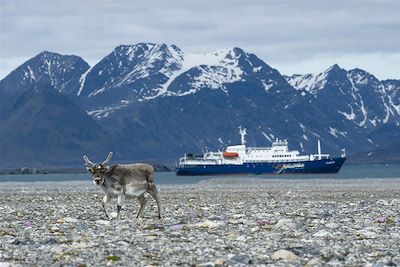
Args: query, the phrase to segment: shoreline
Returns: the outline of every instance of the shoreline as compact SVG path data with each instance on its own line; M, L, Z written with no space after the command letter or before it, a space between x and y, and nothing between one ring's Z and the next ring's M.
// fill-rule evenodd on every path
M306 189L317 188L323 190L329 190L333 187L341 187L340 189L347 187L352 190L378 189L379 187L386 186L385 190L400 190L400 176L397 178L390 177L384 178L323 178L319 177L313 178L281 178L278 176L263 178L259 178L255 176L234 176L228 177L202 176L203 179L194 182L180 183L157 183L157 175L154 180L159 187L177 187L175 188L190 186L202 187L211 186L227 186L225 187L234 186L257 187L266 189L279 188L279 186L285 186L281 189L297 188L302 186ZM38 187L54 185L69 186L75 187L80 185L97 187L92 182L91 178L88 174L88 179L66 180L16 181L0 181L0 185L12 187L20 185L29 187L40 186ZM358 185L354 188L349 186L353 186ZM2 189L0 186L0 193Z
M396 178L344 179L299 179L217 178L193 184L159 185L164 219L156 219L155 203L149 196L143 219L134 219L139 206L137 200L126 200L123 205L120 221L107 221L102 212L100 203L103 193L89 181L67 182L0 182L0 263L16 265L104 265L169 266L173 265L216 266L245 266L250 264L279 266L286 265L292 266L305 265L313 266L332 265L381 265L400 264L400 253L396 247L400 242L400 180ZM116 211L116 200L107 206L109 211Z
M88 172L83 167L59 168L25 167L21 167L17 168L8 168L0 169L0 176L3 175L39 175L60 174L83 174ZM364 163L352 163L346 162L345 166L353 167L374 166L395 166L393 167L399 166L400 168L400 163L395 162L393 163L374 163L370 164ZM174 167L166 164L156 164L154 165L156 173L165 172L175 172Z

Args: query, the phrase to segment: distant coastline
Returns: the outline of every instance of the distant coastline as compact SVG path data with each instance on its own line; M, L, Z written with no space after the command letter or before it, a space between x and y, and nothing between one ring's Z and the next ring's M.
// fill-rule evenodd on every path
M22 168L8 169L0 169L0 175L27 175L36 174L34 175L41 174L75 174L86 173L86 170L83 168L40 168L20 167ZM165 165L159 164L151 164L154 168L156 172L170 172L174 170Z

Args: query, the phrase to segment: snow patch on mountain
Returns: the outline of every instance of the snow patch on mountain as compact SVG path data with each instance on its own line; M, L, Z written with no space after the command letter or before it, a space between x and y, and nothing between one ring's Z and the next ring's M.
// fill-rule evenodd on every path
M263 83L264 89L268 92L275 84L276 86L276 82L270 79L266 81L264 80L262 80L262 85Z
M122 104L120 105L109 107L104 107L99 109L88 111L87 112L88 115L93 117L97 119L105 118L109 116L112 113L122 108L127 106L129 103L129 101L124 101L126 102L121 101Z
M316 75L314 74L306 74L304 75L296 74L292 76L285 76L285 77L289 84L293 87L298 90L302 90L307 91L313 94L316 94L319 90L323 89L326 84L327 80L326 82L327 75L330 69L326 71Z
M356 116L354 112L353 108L349 103L348 105L350 108L350 113L342 112L343 111L338 111L338 113L343 115L347 120L354 120Z
M337 135L343 135L341 136L346 137L347 133L346 131L340 131L335 128L331 127L329 127L329 131L331 135L335 136L336 138L340 137Z
M241 80L243 72L239 65L238 58L241 56L235 53L234 49L223 49L215 52L203 54L187 53L183 54L179 63L180 68L171 73L163 73L169 78L165 83L161 84L157 94L153 96L145 96L143 99L149 100L161 96L184 96L198 92L200 89L205 87L213 89L220 89L227 92L224 84L231 83ZM184 75L190 76L187 72L193 71L200 74L199 75L191 77L190 87L183 90L173 91L169 90L171 85L179 76Z
M211 53L202 54L188 53L171 53L171 56L175 58L179 58L179 62L176 62L181 68L173 72L164 71L163 74L169 79L163 84L161 84L161 87L156 95L152 96L147 96L143 98L147 100L155 98L161 96L168 96L173 95L178 96L182 96L194 93L198 91L199 86L190 89L184 92L178 94L169 92L168 93L168 89L172 82L178 77L193 68L197 66L214 66L219 65L224 63L224 58L230 53L230 49L224 49ZM201 85L205 83L211 79L205 75L203 77L199 77L197 81Z
M79 79L79 84L80 86L77 93L77 96L80 96L81 93L85 84L86 78L86 77L90 71L91 71L93 67L90 67L87 71L83 73Z
M361 94L358 93L359 89L356 87L355 82L352 78L350 73L348 73L347 76L351 84L351 90L354 101L355 99L357 104L358 102L360 105L359 107L364 117L362 121L357 124L362 127L366 127L366 123L368 118L368 113L365 107L364 101L363 100Z
M196 68L200 71L201 75L194 77L194 83L192 84L192 88L197 89L190 92L195 92L204 87L208 87L212 89L224 89L223 84L236 82L240 80L243 73L239 65L238 59L239 55L236 54L233 49L224 49L212 53L200 55L192 54L188 54L187 59L183 65L184 68L188 70L192 68ZM188 93L184 93L185 96Z
M30 78L34 80L35 82L36 80L36 78L34 73L30 66L28 65L27 67L29 71Z

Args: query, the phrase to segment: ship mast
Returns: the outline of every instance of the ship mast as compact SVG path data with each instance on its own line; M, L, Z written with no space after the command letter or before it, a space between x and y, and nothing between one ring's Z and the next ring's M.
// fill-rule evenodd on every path
M246 128L245 128L241 126L239 126L239 133L241 137L241 144L243 145L247 144L246 143L245 137L247 133L246 132Z
M318 159L321 160L321 149L320 140L318 140Z

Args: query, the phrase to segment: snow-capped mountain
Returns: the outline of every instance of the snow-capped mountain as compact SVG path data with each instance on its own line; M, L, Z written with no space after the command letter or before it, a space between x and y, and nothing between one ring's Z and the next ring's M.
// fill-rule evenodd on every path
M174 45L141 43L133 46L120 46L81 76L79 89L76 94L81 97L87 97L88 108L93 115L97 117L107 116L112 112L136 102L150 100L157 97L174 96L184 96L198 92L201 88L216 89L226 91L227 85L248 79L257 80L267 91L278 83L286 83L279 73L252 54L246 53L239 48L227 49L205 54L198 54L186 53Z
M399 88L396 84L397 80L389 81L380 81L373 75L361 69L353 69L348 71L339 67L338 65L334 65L327 70L319 74L294 75L286 78L291 85L298 90L310 92L317 100L318 108L323 110L327 114L331 114L333 118L339 115L344 119L352 122L358 126L371 129L380 125L389 123L400 124L399 95Z
M53 87L62 94L68 95L73 93L79 85L79 80L81 76L90 66L80 57L71 55L62 55L55 53L45 51L30 59L12 72L0 82L0 86L3 88L2 92L8 95L12 95L19 93L27 88L32 87L35 83L39 82L48 84ZM10 88L10 91L5 92L5 88Z
M216 89L221 90L227 93L227 85L237 82L249 79L257 79L259 83L263 85L266 91L278 83L284 83L278 71L274 70L254 55L245 52L239 48L226 49L207 54L185 54L184 61L180 70L175 73L163 87L166 95L179 96L183 96L195 93L203 88Z
M152 97L160 94L160 84L164 83L172 73L182 67L182 60L184 53L174 45L168 46L164 44L161 45L140 43L140 44L128 46L124 45L118 46L108 55L83 75L80 80L81 83L76 95L81 96L96 97L111 92L114 94L123 94L123 97L132 98L131 100L141 99L145 97Z
M202 54L186 53L175 45L140 43L136 45L122 45L117 47L108 55L90 68L80 57L44 52L27 61L0 82L0 103L6 95L12 104L25 91L32 90L37 83L47 84L58 92L57 98L67 97L94 119L97 126L87 123L99 133L92 142L104 143L103 134L110 139L109 145L118 153L130 159L175 159L184 152L199 152L203 149L221 149L225 146L239 142L237 129L240 125L248 128L248 144L256 146L267 145L276 138L287 138L292 149L298 149L308 153L316 152L316 141L321 140L324 151L338 154L345 147L349 154L373 149L390 139L398 137L400 118L400 80L380 81L370 73L359 69L345 70L336 64L319 74L283 76L256 56L239 48L224 49L214 52ZM20 105L0 105L0 127L12 128L12 122L17 121L11 114L19 114ZM73 150L69 155L78 155L83 148L78 144L88 144L89 135L75 135ZM47 120L49 130L66 129L55 124L63 122ZM32 116L32 123L40 125L41 116ZM43 105L52 98L43 98L38 105ZM49 144L58 144L49 136ZM41 151L33 151L32 156ZM81 114L77 121L83 120Z
M321 73L317 74L307 74L303 75L299 74L295 74L291 76L284 76L287 80L294 88L299 90L306 91L314 95L318 93L318 91L324 88L327 82L327 76L333 71L334 71L340 67L336 64L335 64L325 71Z

